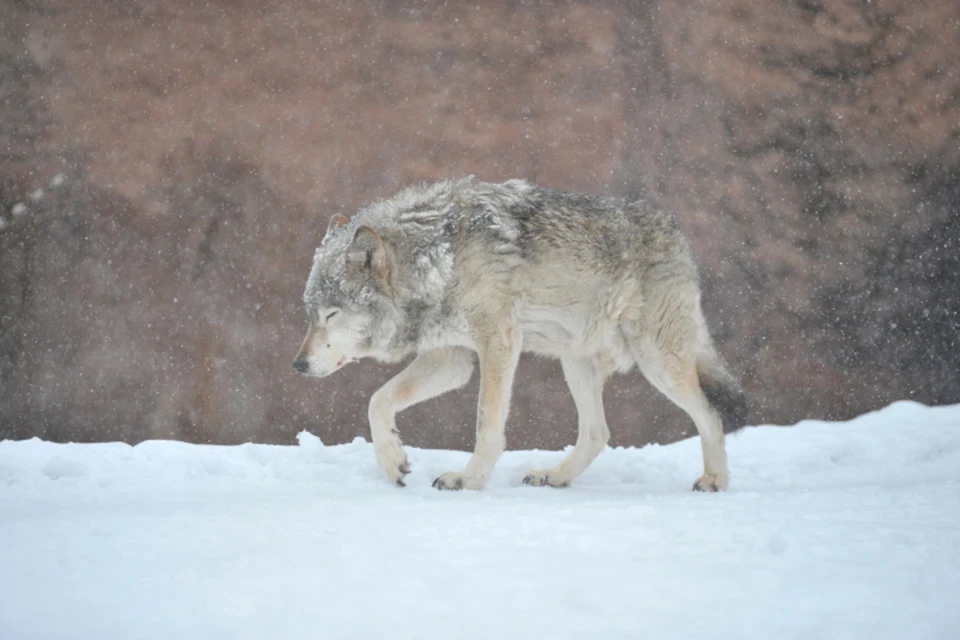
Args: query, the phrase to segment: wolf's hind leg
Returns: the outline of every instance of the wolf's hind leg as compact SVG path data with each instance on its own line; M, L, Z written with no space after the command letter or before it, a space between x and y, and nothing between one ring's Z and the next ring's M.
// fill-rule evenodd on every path
M370 400L368 415L377 462L390 481L404 487L404 476L411 471L395 425L395 415L406 408L462 386L470 380L474 366L474 355L467 349L452 347L432 350L419 354L413 362L376 392Z
M603 450L610 438L610 434L604 411L602 395L606 372L600 370L594 358L574 357L566 357L561 359L564 375L578 410L578 437L574 449L560 464L553 468L532 471L524 477L523 482L531 485L561 487L567 486L588 467Z
M719 415L710 403L700 386L695 356L668 352L655 349L649 349L638 355L637 361L642 372L651 384L687 413L693 420L700 436L704 466L704 474L694 482L693 489L699 491L715 491L727 489L729 481L723 429Z

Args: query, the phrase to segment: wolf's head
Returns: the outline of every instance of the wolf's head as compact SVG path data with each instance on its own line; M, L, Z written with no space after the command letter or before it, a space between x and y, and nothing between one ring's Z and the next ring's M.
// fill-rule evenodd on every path
M317 250L304 295L309 324L303 344L293 363L294 369L306 375L324 377L338 370L349 362L368 356L383 358L397 327L397 311L391 299L391 251L377 232L370 227L349 222L344 216L335 216L331 221L321 247Z

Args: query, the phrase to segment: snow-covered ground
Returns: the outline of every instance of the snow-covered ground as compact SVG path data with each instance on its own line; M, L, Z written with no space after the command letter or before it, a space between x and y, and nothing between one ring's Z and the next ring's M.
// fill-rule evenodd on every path
M804 422L793 428L755 427L728 439L733 484L726 494L694 494L688 489L700 471L699 442L693 439L670 446L607 450L573 487L561 490L520 485L525 471L558 461L559 452L507 452L484 492L441 493L429 487L434 475L463 466L467 453L409 449L414 469L404 490L391 486L379 474L368 442L328 447L304 433L297 448L256 445L221 447L154 441L131 447L123 444L61 445L38 441L0 442L0 639L392 638L642 638L673 639L960 638L960 406L935 408L899 403L847 423Z

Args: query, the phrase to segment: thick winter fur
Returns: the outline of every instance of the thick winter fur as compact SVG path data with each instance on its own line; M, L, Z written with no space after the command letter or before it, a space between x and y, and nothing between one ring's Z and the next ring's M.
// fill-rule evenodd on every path
M504 430L516 366L522 350L559 358L579 415L579 435L573 451L554 468L530 471L524 483L565 487L591 464L610 439L601 394L609 376L638 366L650 382L691 416L701 437L705 471L693 488L714 491L729 485L724 434L743 426L747 408L742 390L714 348L701 309L695 261L675 219L642 203L554 191L516 180L494 185L469 178L410 188L361 210L351 220L335 215L315 256L304 297L311 326L293 366L306 375L327 376L355 359L369 357L392 363L417 354L409 366L373 395L368 413L378 464L391 481L402 486L410 468L395 425L395 415L407 407L466 384L478 360L481 374L475 451L464 470L442 474L433 483L438 489L480 489L485 485L505 445Z

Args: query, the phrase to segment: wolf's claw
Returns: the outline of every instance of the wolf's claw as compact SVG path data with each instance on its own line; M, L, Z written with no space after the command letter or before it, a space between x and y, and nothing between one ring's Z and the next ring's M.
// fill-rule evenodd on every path
M706 492L716 492L726 490L728 482L726 478L705 473L705 474L696 480L692 487L693 491Z
M392 483L401 487L405 486L404 477L410 473L411 467L398 439L394 439L375 446L375 453L378 464L383 472Z
M463 478L459 477L452 479L445 479L444 476L440 476L433 481L432 486L440 490L463 490Z
M526 475L523 479L523 484L534 486L550 486L556 488L564 488L570 485L569 480L566 480L556 474L552 474L548 471L535 471Z
M404 479L404 477L410 473L410 466L408 462L404 462L398 467L398 471L402 474L395 482L397 486L402 487L406 486Z
M481 477L460 472L451 472L442 474L435 479L432 486L440 490L477 490L482 489L485 483L483 478Z

